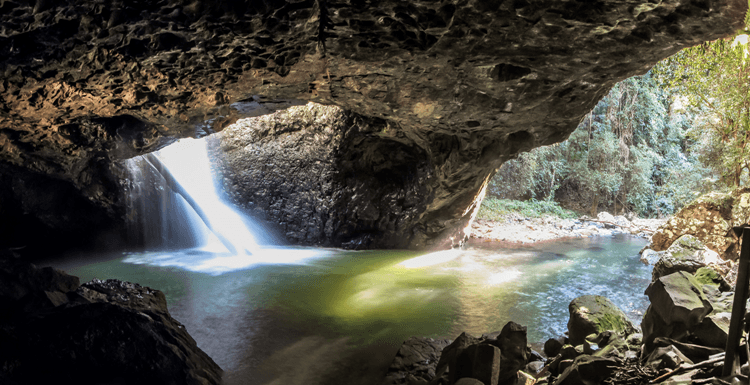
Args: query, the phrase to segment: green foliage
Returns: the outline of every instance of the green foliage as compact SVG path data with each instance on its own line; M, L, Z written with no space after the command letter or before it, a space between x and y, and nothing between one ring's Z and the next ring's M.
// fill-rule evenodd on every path
M685 106L698 117L689 134L695 141L702 162L717 171L721 177L720 181L728 187L735 188L747 182L750 175L750 66L748 62L748 34L742 33L730 39L705 43L682 51L668 60L662 67L660 73L664 83L674 92L680 93Z
M576 190L576 200L585 197L586 202L577 208L588 214L594 214L602 207L615 213L632 211L642 216L654 216L669 215L702 193L710 190L715 179L710 168L703 165L698 151L700 143L689 135L698 115L691 111L676 109L673 104L674 96L671 90L662 88L662 78L656 78L650 73L643 76L630 78L618 84L598 104L566 141L556 145L534 149L505 164L491 182L488 191L491 196L514 199L563 200L566 206L571 206L564 200L572 198L556 196L562 190Z
M524 201L492 198L490 197L484 200L477 215L478 219L501 220L506 216L512 213L516 213L525 217L534 218L538 218L547 215L551 215L563 218L576 218L577 214L570 210L563 209L557 202L551 201L538 201L532 200Z

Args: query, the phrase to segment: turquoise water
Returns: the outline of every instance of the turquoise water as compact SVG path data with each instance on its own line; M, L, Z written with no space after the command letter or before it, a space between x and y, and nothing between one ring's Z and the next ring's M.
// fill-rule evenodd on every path
M52 264L84 280L112 278L136 282L165 292L171 315L183 323L199 345L225 370L226 384L379 384L400 343L412 335L451 339L464 331L476 335L499 330L510 320L529 327L529 342L541 342L566 331L569 301L583 294L606 295L638 323L648 304L643 292L650 281L650 268L639 262L637 253L646 243L644 239L622 236L559 241L523 247L488 243L471 245L462 250L453 250L427 254L409 251L352 251L312 248L265 248L261 255L240 257L193 250L160 253L122 254L103 256L68 256Z

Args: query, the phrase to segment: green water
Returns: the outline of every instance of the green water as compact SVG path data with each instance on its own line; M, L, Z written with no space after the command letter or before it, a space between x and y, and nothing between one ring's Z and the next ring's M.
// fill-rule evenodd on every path
M269 248L264 256L233 256L197 251L99 256L70 256L53 264L84 280L112 278L136 282L165 292L171 315L184 324L199 345L225 370L226 384L379 384L400 343L412 335L451 339L464 331L475 335L495 331L511 320L529 327L529 342L539 342L565 332L568 315L567 305L573 298L586 294L606 295L637 321L648 304L643 293L650 280L650 269L638 261L637 253L647 242L636 237L618 236L553 242L526 248L494 244L473 245L468 248L428 254L408 251L353 251L301 248Z

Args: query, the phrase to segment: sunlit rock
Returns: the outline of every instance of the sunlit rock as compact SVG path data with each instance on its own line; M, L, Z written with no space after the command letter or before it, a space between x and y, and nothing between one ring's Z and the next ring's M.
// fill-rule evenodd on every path
M692 235L686 234L677 239L660 257L654 266L652 273L652 280L656 280L660 277L671 274L678 271L685 271L692 274L696 273L701 267L722 262L716 252L707 248L699 239Z
M574 299L569 305L570 318L568 324L570 343L575 346L584 343L586 337L591 334L598 334L602 332L610 330L625 336L636 332L636 328L620 308L605 297L593 295L586 295Z
M653 340L657 337L667 337L682 341L688 336L690 330L702 322L705 316L714 309L703 292L702 285L691 274L681 271L657 279L649 285L645 293L649 298L651 303L641 323L646 351L650 352L653 347Z

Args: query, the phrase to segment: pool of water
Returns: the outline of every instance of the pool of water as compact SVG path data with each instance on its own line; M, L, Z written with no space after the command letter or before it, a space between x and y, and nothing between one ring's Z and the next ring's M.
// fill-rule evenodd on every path
M202 349L224 369L226 384L379 384L399 345L411 335L451 339L464 331L476 335L499 330L510 320L528 327L529 342L541 342L566 331L569 301L581 295L594 294L607 296L638 323L649 302L643 293L650 280L650 268L639 261L637 253L647 242L629 235L558 241L530 246L513 246L490 243L470 245L464 249L429 253L406 251L353 251L313 248L267 248L253 256L234 256L196 250L91 256L70 255L51 263L83 280L115 278L139 283L165 292L171 315L183 323Z

